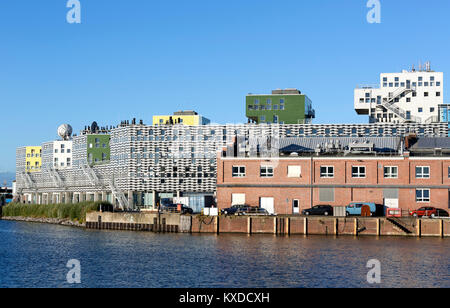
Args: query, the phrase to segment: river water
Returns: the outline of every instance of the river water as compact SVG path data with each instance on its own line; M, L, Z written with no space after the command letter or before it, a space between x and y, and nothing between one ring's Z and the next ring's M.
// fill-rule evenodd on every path
M209 235L163 234L87 230L69 227L42 224L0 221L0 287L193 287L197 288L220 287L230 288L285 287L450 287L450 239L427 238L421 239L414 238L338 237L310 236L276 237L268 235ZM372 259L380 260L381 267L381 284L370 285L367 281L367 262ZM80 260L81 284L72 285L67 282L66 276L70 269L66 267L70 259Z

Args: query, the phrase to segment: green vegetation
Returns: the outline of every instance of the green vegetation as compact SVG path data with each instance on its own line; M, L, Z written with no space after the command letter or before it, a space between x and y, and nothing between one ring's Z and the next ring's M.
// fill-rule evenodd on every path
M86 217L86 213L99 210L100 206L108 203L100 202L81 202L83 203L69 204L49 204L51 205L43 204L39 205L33 204L12 203L7 206L3 207L3 216L8 217L21 217L44 218L69 219L73 221L77 221L84 224Z

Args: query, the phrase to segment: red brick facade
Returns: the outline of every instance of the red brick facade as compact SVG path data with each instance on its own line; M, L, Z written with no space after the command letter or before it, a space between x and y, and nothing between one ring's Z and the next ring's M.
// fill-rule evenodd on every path
M271 160L255 158L218 158L217 195L218 208L225 208L232 205L233 194L245 194L245 203L254 206L260 206L260 198L273 198L275 213L280 214L293 214L293 201L298 199L300 211L315 205L326 204L337 206L344 206L352 202L374 202L378 204L384 204L388 193L390 199L397 199L400 208L405 210L416 209L423 206L432 206L445 209L449 209L450 171L450 158L410 157L402 157L352 157L344 158L316 157L312 158L290 157ZM261 166L273 166L273 177L260 177ZM301 172L300 177L288 177L288 166L300 166ZM233 177L233 166L245 167L245 177ZM321 168L326 166L333 167L332 177L321 177ZM394 167L393 178L389 178L385 167ZM360 167L361 172L358 177L353 176L353 167ZM425 190L420 192L423 198L417 197L417 190ZM426 167L418 170L415 167ZM327 199L324 195L333 197Z

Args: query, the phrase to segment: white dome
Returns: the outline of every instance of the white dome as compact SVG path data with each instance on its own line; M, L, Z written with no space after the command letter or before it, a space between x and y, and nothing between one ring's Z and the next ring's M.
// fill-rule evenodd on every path
M64 124L60 126L59 126L57 131L59 136L64 140L68 140L71 137L73 129L72 128L69 124Z

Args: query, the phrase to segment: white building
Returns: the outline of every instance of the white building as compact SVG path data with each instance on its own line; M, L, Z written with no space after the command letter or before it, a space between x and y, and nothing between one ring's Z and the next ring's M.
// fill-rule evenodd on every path
M378 122L401 123L409 122L422 123L430 123L439 121L438 112L438 107L443 104L443 73L432 71L428 62L425 69L420 68L417 72L414 68L410 71L403 70L401 73L384 73L380 74L380 84L360 86L355 89L354 96L354 104L356 112L361 115L368 115L371 123Z
M42 148L42 168L46 170L51 169L55 169L59 170L72 167L72 149L73 141L71 140L59 141L54 141L43 143Z

